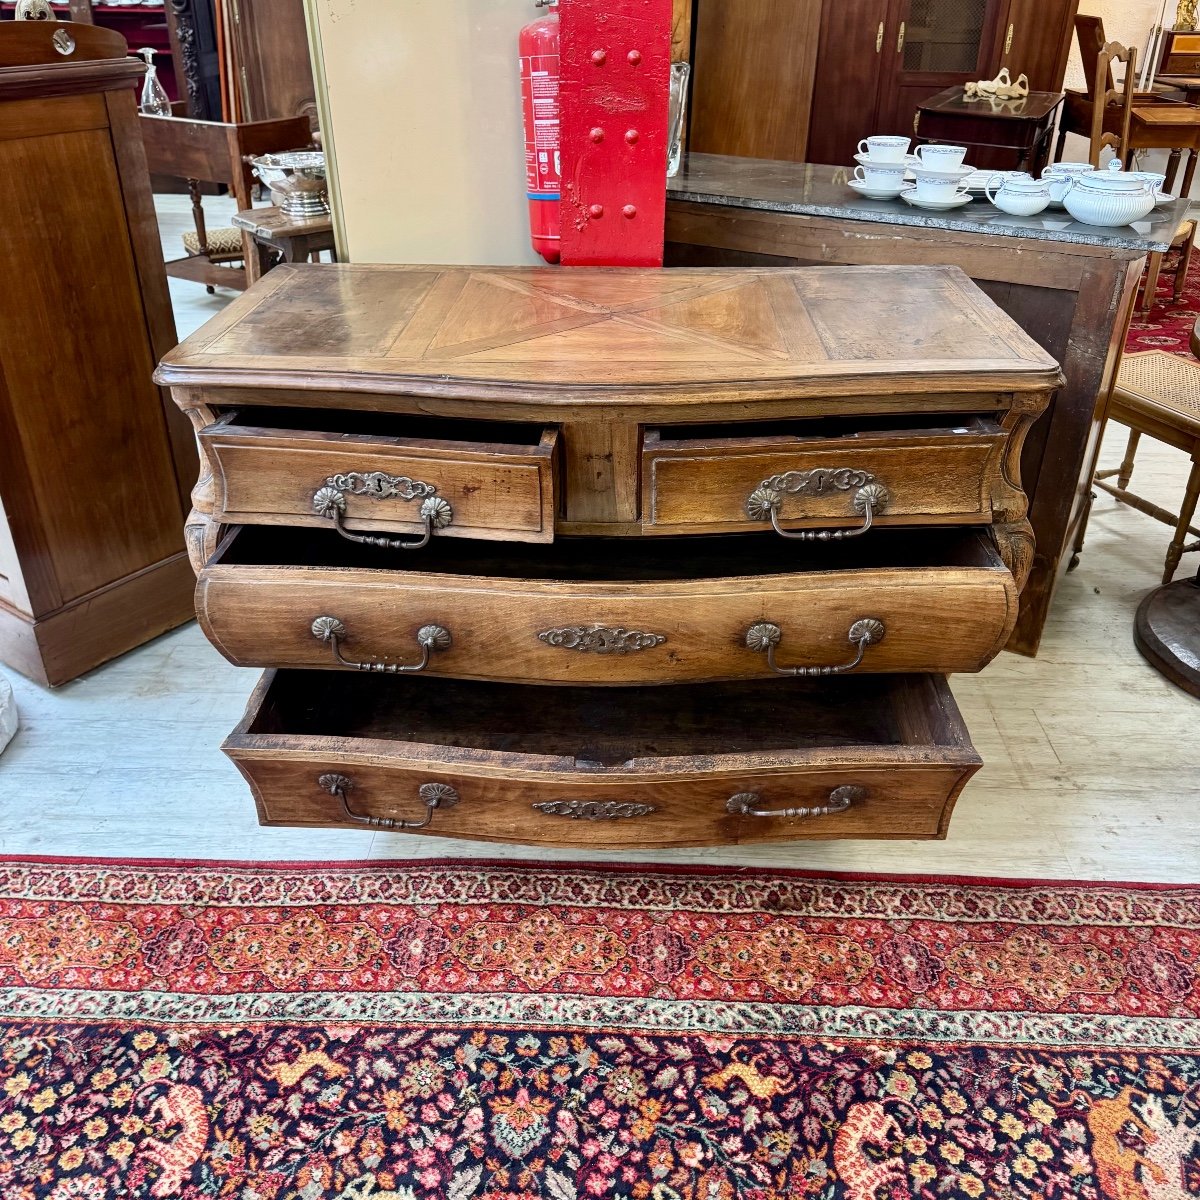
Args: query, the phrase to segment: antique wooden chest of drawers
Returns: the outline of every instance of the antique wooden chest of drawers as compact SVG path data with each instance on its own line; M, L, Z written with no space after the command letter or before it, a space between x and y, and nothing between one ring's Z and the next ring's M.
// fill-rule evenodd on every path
M601 848L727 844L797 838L944 837L955 799L979 763L944 676L984 668L1011 633L1033 547L1018 470L1023 437L1061 380L1057 366L954 267L639 271L309 265L278 268L164 359L158 374L196 426L203 465L187 530L203 629L231 662L268 669L225 749L251 784L263 823L420 830L445 836Z

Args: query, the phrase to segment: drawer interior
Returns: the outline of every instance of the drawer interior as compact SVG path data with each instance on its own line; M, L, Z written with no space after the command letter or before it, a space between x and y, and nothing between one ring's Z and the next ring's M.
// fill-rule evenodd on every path
M660 426L647 430L647 442L703 442L707 444L727 442L736 445L749 441L772 441L787 442L817 439L871 437L916 433L933 438L940 436L970 434L991 435L1001 433L1000 425L993 419L972 414L944 414L913 413L889 415L885 419L874 415L840 418L834 417L709 424Z
M219 423L226 428L249 428L282 432L323 433L353 437L384 437L418 442L422 445L452 447L458 442L506 447L538 448L546 428L541 424L467 420L393 413L291 408L243 407L225 413Z
M243 525L230 532L209 565L266 566L349 569L406 569L423 573L515 579L638 582L762 576L807 572L894 568L933 569L953 567L1004 569L992 539L978 529L877 530L861 540L815 546L785 541L773 533L645 539L562 538L553 545L477 543L443 540L403 559L343 540L333 531Z
M936 747L970 751L970 741L944 678L930 675L870 676L804 682L773 680L707 686L677 685L665 689L558 687L554 689L429 677L413 679L283 670L276 672L257 710L249 713L238 735L382 740L496 753L547 756L573 760L576 767L608 768L643 759L742 754L756 755L838 747Z

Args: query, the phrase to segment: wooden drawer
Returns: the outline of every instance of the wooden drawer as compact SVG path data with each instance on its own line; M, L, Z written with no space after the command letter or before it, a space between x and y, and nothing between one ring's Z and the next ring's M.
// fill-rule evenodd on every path
M1168 75L1172 74L1193 75L1200 70L1200 54L1194 53L1172 53L1167 60L1161 73Z
M976 530L883 531L867 545L856 542L800 548L771 534L669 539L562 539L552 547L441 542L412 570L380 568L375 553L324 532L244 527L231 531L199 578L198 616L213 644L238 665L328 667L362 664L361 670L383 670L416 663L425 640L428 674L507 681L592 684L657 683L770 677L769 649L783 666L840 667L854 659L864 621L878 622L869 645L861 645L861 672L978 670L998 652L1012 628L1018 606L1015 584L987 534Z
M729 532L763 528L774 517L783 529L844 529L863 525L869 497L874 525L937 524L991 524L993 487L1002 486L1001 462L1007 434L995 420L971 417L945 426L878 430L838 427L826 433L808 433L803 422L764 427L754 433L729 436L729 428L647 430L642 453L643 523L646 533Z
M263 825L388 827L392 822L420 823L427 834L505 842L604 849L716 845L814 838L935 838L944 836L954 799L980 764L944 679L934 676L880 676L792 684L780 680L668 690L560 688L552 691L515 685L282 671L264 674L242 722L223 746L253 788ZM833 811L755 816L790 809Z
M436 537L552 542L556 511L557 431L536 426L484 422L440 421L384 414L257 409L226 414L197 435L213 469L214 518L218 523L326 527L336 523L357 534L424 533L428 521Z

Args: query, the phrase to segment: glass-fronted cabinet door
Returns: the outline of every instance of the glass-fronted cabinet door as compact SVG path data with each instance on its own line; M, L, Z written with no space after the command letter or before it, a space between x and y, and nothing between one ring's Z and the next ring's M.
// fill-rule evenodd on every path
M946 88L984 77L991 61L1002 10L1007 10L1007 0L891 0L888 35L892 38L890 71L884 77L879 116L890 132L912 132L918 103Z

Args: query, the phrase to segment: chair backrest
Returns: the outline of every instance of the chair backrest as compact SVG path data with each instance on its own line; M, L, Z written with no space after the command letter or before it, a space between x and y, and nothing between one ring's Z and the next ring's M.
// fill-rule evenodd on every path
M1089 156L1094 167L1101 167L1106 147L1111 149L1111 157L1126 158L1129 150L1129 136L1136 79L1136 49L1113 42L1103 45L1095 61L1095 78L1112 80L1111 63L1118 61L1125 64L1124 84L1120 90L1110 84L1103 93L1094 96L1092 108L1092 127ZM1119 131L1115 133L1110 130L1114 123Z
M1074 26L1082 61L1088 96L1094 101L1099 91L1097 80L1101 77L1097 70L1098 57L1107 43L1102 17L1084 14L1076 15ZM1103 90L1110 91L1115 87L1110 68L1104 76Z

